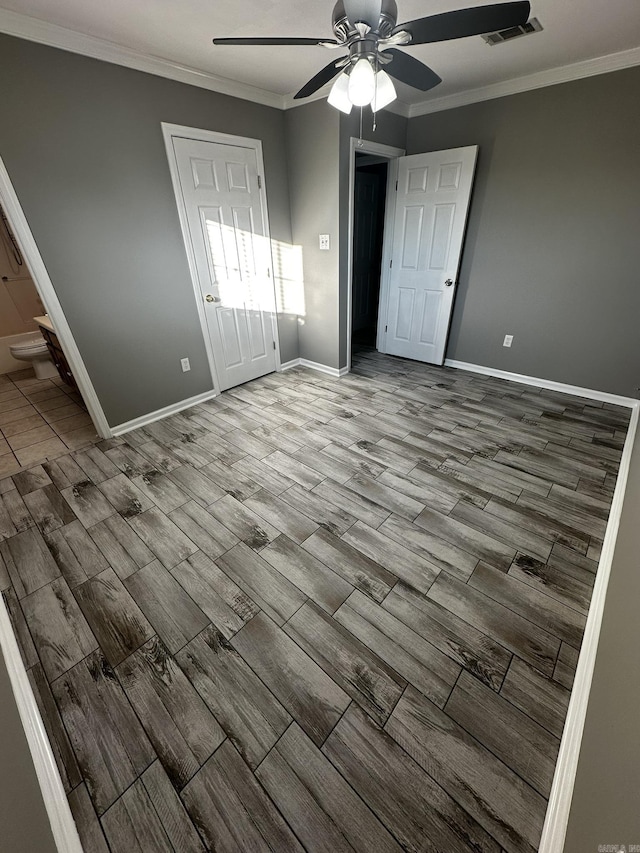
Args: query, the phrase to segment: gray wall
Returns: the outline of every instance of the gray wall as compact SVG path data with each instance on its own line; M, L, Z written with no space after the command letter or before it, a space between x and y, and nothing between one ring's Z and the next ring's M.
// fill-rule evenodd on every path
M287 111L285 114L293 244L302 250L304 278L304 309L301 313L298 332L300 357L335 368L339 367L338 321L339 195L339 113L322 99ZM330 234L330 251L319 251L318 234Z
M635 68L411 119L407 139L407 154L474 144L480 145L479 162L447 357L632 397L640 383L640 358L637 341L640 294L638 283L638 217L640 193L640 68ZM501 347L505 333L515 335L512 349Z
M2 769L0 776L0 849L5 853L55 853L56 849L26 739L14 700L3 656L0 651L0 765Z
M347 342L348 328L347 305L349 282L348 253L349 215L349 188L350 142L351 137L360 138L360 111L354 108L350 115L340 114L340 165L339 188L340 242L340 250L339 337L339 365L344 368L348 362ZM402 149L406 148L407 119L388 111L383 111L377 115L377 126L375 132L372 127L372 113L367 109L364 113L362 135L364 139Z
M598 845L617 844L640 845L640 653L638 605L640 601L640 574L638 570L640 501L640 432L635 445L607 595L599 644L564 851L568 853L596 853Z
M359 135L359 112L348 117L331 107L323 99L286 111L287 146L293 243L303 248L305 310L299 325L300 357L335 368L344 367L347 363L348 227L350 137ZM363 137L384 144L404 148L407 120L388 111L379 114L377 131L372 131L370 113L365 115ZM317 249L319 233L330 233L332 249L328 252Z
M281 111L0 34L0 151L110 424L116 425L212 388L161 132L161 121L262 139L272 237L286 244L291 241L283 115ZM298 356L296 317L283 316L279 324L283 362ZM182 374L179 361L184 356L191 358L191 373Z

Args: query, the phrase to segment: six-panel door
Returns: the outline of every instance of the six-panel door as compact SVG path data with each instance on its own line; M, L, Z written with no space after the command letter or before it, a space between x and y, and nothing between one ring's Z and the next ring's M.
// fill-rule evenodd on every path
M399 158L398 182L387 320L386 353L437 364L443 363L471 191L477 153L476 146Z
M271 269L270 245L265 226L266 219L259 188L256 149L176 137L172 137L198 277L220 388L224 390L274 371L276 366L273 325L275 314L275 300Z

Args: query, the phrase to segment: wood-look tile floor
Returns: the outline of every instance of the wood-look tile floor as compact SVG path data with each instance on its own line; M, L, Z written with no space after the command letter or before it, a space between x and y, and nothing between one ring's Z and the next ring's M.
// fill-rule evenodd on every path
M0 480L0 583L86 853L149 851L444 851L533 851L537 848L628 420L627 410L479 376L364 352L350 375L337 381L302 368L262 378L168 419Z
M79 392L57 377L41 380L36 378L32 367L0 376L0 478L16 473L23 467L33 465L99 441L98 436Z

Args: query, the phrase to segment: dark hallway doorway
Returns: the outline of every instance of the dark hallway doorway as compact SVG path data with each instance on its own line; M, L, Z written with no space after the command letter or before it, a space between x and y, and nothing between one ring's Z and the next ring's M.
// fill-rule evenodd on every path
M353 259L352 282L352 352L365 347L375 348L376 342L380 285L388 163L381 158L363 154L356 154L354 194Z

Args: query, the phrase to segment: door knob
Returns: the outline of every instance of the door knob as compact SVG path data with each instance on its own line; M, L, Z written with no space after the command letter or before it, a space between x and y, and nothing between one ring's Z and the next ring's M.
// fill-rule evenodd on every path
M447 278L449 279L446 279L445 284L447 287L451 287L453 284L454 283L452 279L451 278Z
M220 302L220 297L214 296L212 294L208 294L205 296L205 300L209 303L216 302Z

